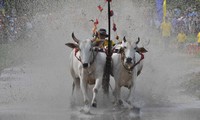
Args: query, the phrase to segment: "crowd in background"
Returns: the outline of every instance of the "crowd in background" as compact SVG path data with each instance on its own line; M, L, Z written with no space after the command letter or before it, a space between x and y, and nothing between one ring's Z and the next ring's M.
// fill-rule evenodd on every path
M171 34L167 37L170 37L168 41L164 38L163 42L167 44L171 43L172 46L176 46L179 50L182 50L191 53L199 54L200 52L200 13L195 6L190 6L185 9L181 9L178 7L174 9L167 10L167 13L166 17L170 23L170 24L168 28L169 29ZM154 27L160 32L162 37L163 37L162 34L163 34L162 27L163 21L160 22L157 17L158 16L151 14L153 13L149 13L149 16L150 20L148 24L149 24L153 27Z
M16 9L13 8L11 11L6 13L5 11L0 11L0 44L9 43L7 42L15 41L23 37L24 37L25 34L24 34L28 29L32 29L33 26L32 25L30 19L29 21L29 16L25 15L27 14L21 15L17 15Z
M191 49L195 48L195 49L200 51L199 47L196 46L200 46L200 14L196 7L194 6L190 6L182 10L179 6L173 9L167 9L167 18L171 25L170 30L171 34L167 37L172 37L176 39L177 45L179 49L187 48ZM6 11L0 8L0 44L5 43L7 43L11 41L15 41L19 39L21 39L27 35L26 32L32 29L33 28L33 24L30 20L30 16L29 16L25 14L21 14L17 13L16 9L14 8L7 12ZM147 16L148 18L146 19L149 25L153 27L155 27L162 35L161 25L162 27L162 22L158 20L155 14L157 13L150 11L152 10L148 10ZM174 43L172 40L170 41L165 40L166 45L167 44ZM166 38L168 39L173 39L171 38Z
M184 51L185 51L190 54L199 54L200 52L200 14L196 9L195 7L188 7L188 8L184 10L180 10L179 8L174 9L173 13L171 17L172 31L173 34L176 35L176 39L178 44L178 49Z
M174 9L170 15L171 15L170 18L171 16L171 21L173 28L173 33L177 33L180 32L181 28L186 34L197 34L200 30L200 13L197 12L195 7L189 7L185 10L181 10L178 8Z
M177 8L170 10L167 11L167 16L170 21L172 25L172 32L173 34L177 34L182 29L187 34L197 34L200 30L200 14L197 10L196 12L196 8L192 7L188 7L186 10L182 10L178 8ZM152 26L156 26L157 28L158 29L161 23L160 20L159 22L156 16L151 14L151 16L154 16L150 22L150 23Z

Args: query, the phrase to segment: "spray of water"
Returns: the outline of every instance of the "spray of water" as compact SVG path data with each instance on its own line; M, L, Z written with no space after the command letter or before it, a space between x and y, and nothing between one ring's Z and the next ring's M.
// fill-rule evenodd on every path
M22 51L21 59L23 60L22 67L28 77L25 81L29 83L28 86L18 87L22 89L23 95L16 93L16 96L23 96L23 100L20 104L26 104L32 108L37 107L45 109L44 111L53 110L70 110L70 104L72 83L72 79L69 70L69 55L72 50L64 45L67 42L72 42L71 33L74 32L79 39L92 38L92 32L93 23L89 20L96 19L99 13L96 6L104 2L91 0L92 1L84 0L80 1L76 0L72 1L68 0L67 2L62 2L64 7L56 9L55 11L49 10L46 12L39 12L32 17L32 23L34 27L28 34L30 35L25 44L16 50ZM134 40L136 41L139 36L143 44L146 41L150 40L150 44L145 48L150 52L145 53L144 66L143 70L136 83L136 94L135 92L136 102L139 106L168 105L172 103L183 103L190 102L194 100L186 95L181 93L182 87L181 89L180 84L185 81L184 76L191 72L195 65L191 62L191 58L185 55L178 53L173 47L168 50L163 50L162 45L162 39L159 32L148 27L147 26L148 22L145 17L145 12L153 8L150 7L142 6L136 2L130 0L124 1L117 0L112 2L112 8L114 11L115 22L117 25L118 33L122 39L125 32L128 40ZM100 22L99 27L107 28L107 21L106 6L99 20ZM104 102L100 96L99 98L100 104ZM112 35L112 39L114 39L115 35Z

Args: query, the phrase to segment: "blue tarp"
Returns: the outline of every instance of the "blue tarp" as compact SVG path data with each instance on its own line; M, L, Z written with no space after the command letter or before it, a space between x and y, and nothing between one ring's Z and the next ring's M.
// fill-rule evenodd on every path
M156 2L156 6L157 18L160 23L162 22L163 16L163 0L155 0Z
M4 8L5 6L5 0L0 0L0 9Z

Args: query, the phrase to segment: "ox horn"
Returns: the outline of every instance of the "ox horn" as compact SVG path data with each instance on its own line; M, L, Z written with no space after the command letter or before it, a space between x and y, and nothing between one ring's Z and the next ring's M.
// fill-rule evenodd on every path
M138 37L138 41L137 39L136 43L137 45L140 41L140 37Z
M126 41L126 39L124 35L123 39L125 43Z
M79 41L75 36L73 31L72 36L73 40L78 43L79 43Z

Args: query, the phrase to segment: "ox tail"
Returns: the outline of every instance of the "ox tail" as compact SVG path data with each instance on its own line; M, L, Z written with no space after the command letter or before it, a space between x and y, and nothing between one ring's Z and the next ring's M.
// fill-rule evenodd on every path
M108 95L109 93L109 87L110 83L109 85L110 80L111 66L111 61L109 60L107 60L105 66L104 67L104 71L102 81L102 86L104 93L104 94Z

